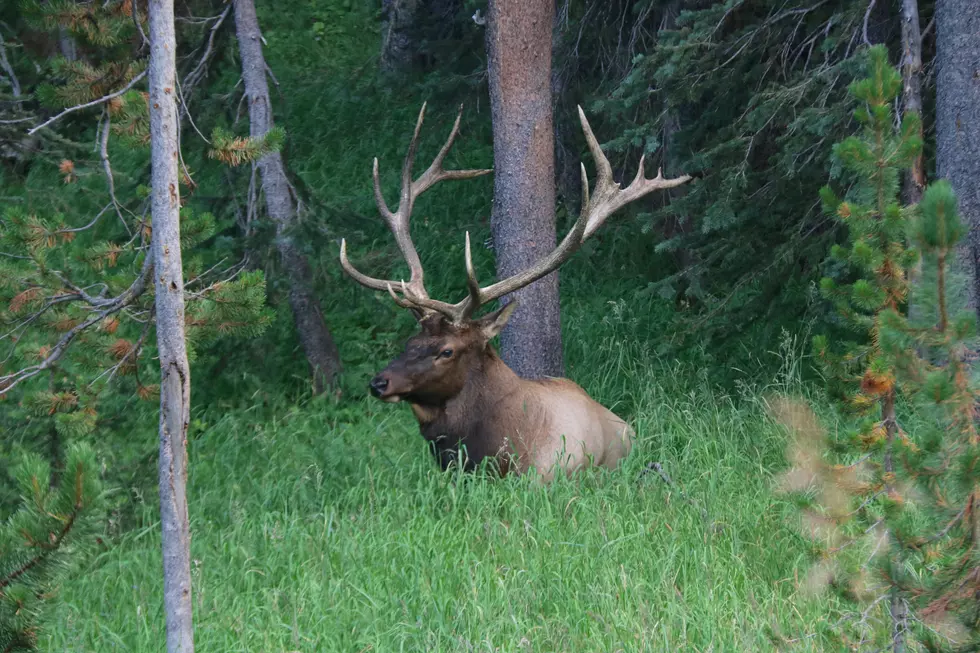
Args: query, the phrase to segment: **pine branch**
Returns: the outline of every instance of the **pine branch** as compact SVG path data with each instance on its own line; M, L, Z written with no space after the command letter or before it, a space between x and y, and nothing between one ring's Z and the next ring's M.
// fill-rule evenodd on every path
M137 75L128 83L124 87L117 91L92 101L70 107L28 131L26 135L31 135L59 120L66 115L81 110L102 104L122 95L131 89L147 75L147 69Z
M62 336L41 363L23 368L15 372L0 377L0 396L6 394L19 384L37 375L56 364L68 349L76 337L90 327L103 319L120 311L135 302L145 290L148 279L152 271L152 256L147 256L144 261L143 268L130 287L118 296L108 299L102 299L88 295L79 289L79 294L86 302L100 310L72 328Z

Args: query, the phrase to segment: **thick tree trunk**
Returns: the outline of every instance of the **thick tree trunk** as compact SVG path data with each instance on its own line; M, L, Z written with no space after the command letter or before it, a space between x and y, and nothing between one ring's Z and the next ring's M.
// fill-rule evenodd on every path
M386 72L395 72L410 68L415 51L412 35L420 0L382 0L382 39L380 63L381 69Z
M554 157L551 92L551 55L554 0L489 0L487 20L487 46L494 145L494 200L491 222L499 279L519 272L550 252L556 244L555 218ZM559 376L563 374L558 285L558 273L554 272L503 301L520 300L520 305L501 335L501 351L504 361L523 377Z
M937 45L936 71L937 174L950 182L957 196L962 221L969 229L969 234L957 257L958 272L969 284L966 301L970 309L980 312L980 276L977 269L980 258L980 144L980 14L975 0L937 0L935 12Z
M194 652L190 566L190 532L186 494L187 466L186 445L190 406L190 371L186 352L182 263L179 222L178 149L178 120L176 102L175 33L173 0L149 0L150 53L149 78L151 155L152 160L151 195L157 340L161 370L159 438L160 442L159 477L166 626L166 646L168 653L190 653Z
M271 152L257 161L268 213L275 223L277 232L276 245L289 281L289 301L298 335L311 369L315 390L318 394L334 383L341 370L339 353L325 321L319 302L312 291L311 273L307 260L294 241L291 231L296 219L296 207L286 175L281 155L277 152ZM250 133L252 137L263 138L274 126L266 74L266 63L262 49L261 34L253 0L234 0L236 29L242 63L242 74L249 103Z

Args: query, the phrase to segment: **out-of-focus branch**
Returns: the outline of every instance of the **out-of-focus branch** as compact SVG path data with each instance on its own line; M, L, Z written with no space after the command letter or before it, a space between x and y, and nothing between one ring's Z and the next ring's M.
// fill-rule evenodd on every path
M0 68L2 68L8 77L12 89L12 93L15 98L19 98L21 95L21 87L18 79L11 65L8 60L4 41L1 32L0 35Z
M204 52L195 67L185 76L183 86L186 95L190 95L193 89L207 71L207 65L213 53L214 43L216 35L226 18L230 12L232 6L230 3L221 14L216 17L215 24L211 27ZM182 111L187 112L186 102Z

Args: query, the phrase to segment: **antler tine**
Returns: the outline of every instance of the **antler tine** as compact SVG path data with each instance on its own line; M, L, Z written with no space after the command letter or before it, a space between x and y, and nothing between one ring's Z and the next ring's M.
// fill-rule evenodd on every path
M449 136L429 167L412 185L412 193L416 198L438 182L446 180L462 180L480 176L490 173L493 169L444 170L443 165L445 158L452 146L459 131L463 107L462 103L458 110L457 116Z
M410 278L408 282L401 281L399 297L396 282L369 277L355 269L347 257L345 240L341 244L341 265L345 272L360 284L372 289L388 292L399 306L419 311L427 310L441 312L455 321L460 320L465 312L460 305L454 305L430 299L423 283L424 275L420 259L410 235L410 217L416 198L440 181L467 179L491 173L492 169L445 170L442 165L459 132L463 107L461 105L448 138L426 171L416 180L412 181L412 170L427 104L423 102L401 170L401 186L398 208L393 212L384 199L381 188L378 159L374 159L372 172L374 196L379 212L389 227L404 258L410 269Z
M480 306L485 303L482 298L483 293L476 275L475 269L473 264L469 232L465 231L465 264L467 276L467 280L468 296L463 309L460 314L459 319L464 319L470 317L472 313Z
M586 140L588 147L593 158L597 169L597 179L596 190L603 186L614 184L611 165L601 149L581 106L577 105L580 121Z
M581 123L591 152L596 161L598 177L592 200L581 210L590 213L584 237L588 238L603 224L608 217L624 206L656 190L663 190L679 186L691 180L691 175L685 175L672 179L663 178L661 168L654 179L646 179L644 175L645 155L641 155L636 174L628 187L624 189L613 180L611 168L608 160L602 152L589 124L584 112L579 105L578 109ZM583 179L585 175L583 166Z
M346 239L342 239L340 251L340 262L343 270L352 278L360 284L371 289L384 291L390 282L365 275L352 266L347 256L346 247Z

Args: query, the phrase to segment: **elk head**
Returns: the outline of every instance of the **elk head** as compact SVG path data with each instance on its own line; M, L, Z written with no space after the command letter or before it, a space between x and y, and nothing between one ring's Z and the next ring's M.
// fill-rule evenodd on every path
M390 362L387 367L373 378L369 384L372 394L383 401L397 402L403 399L419 405L440 405L460 393L472 370L481 368L490 341L502 330L518 303L513 302L482 318L456 324L437 312L420 319L420 332L407 341L403 353Z
M370 382L371 394L385 401L396 402L404 399L420 405L433 405L444 402L458 393L473 370L478 369L492 352L488 342L503 329L516 305L514 301L482 318L473 318L476 310L549 274L566 262L597 229L617 210L655 190L673 188L691 180L687 175L673 179L664 179L660 171L654 179L644 178L642 156L635 178L624 190L613 179L611 166L601 149L580 106L578 112L589 149L596 162L598 176L594 192L590 193L585 165L581 166L583 199L580 216L558 246L529 269L485 287L480 285L472 261L469 232L465 234L465 266L468 292L466 297L452 304L430 298L424 286L421 262L409 233L409 220L415 199L439 181L467 179L487 174L493 170L444 170L443 162L459 130L462 106L447 140L427 170L413 182L412 166L425 111L423 103L401 172L401 191L397 210L391 211L381 193L377 157L373 165L374 195L379 212L388 225L410 272L410 280L397 282L370 277L355 269L347 257L345 239L341 242L340 259L343 270L358 283L373 290L386 291L397 305L412 311L420 326L420 332L407 341L404 351Z

